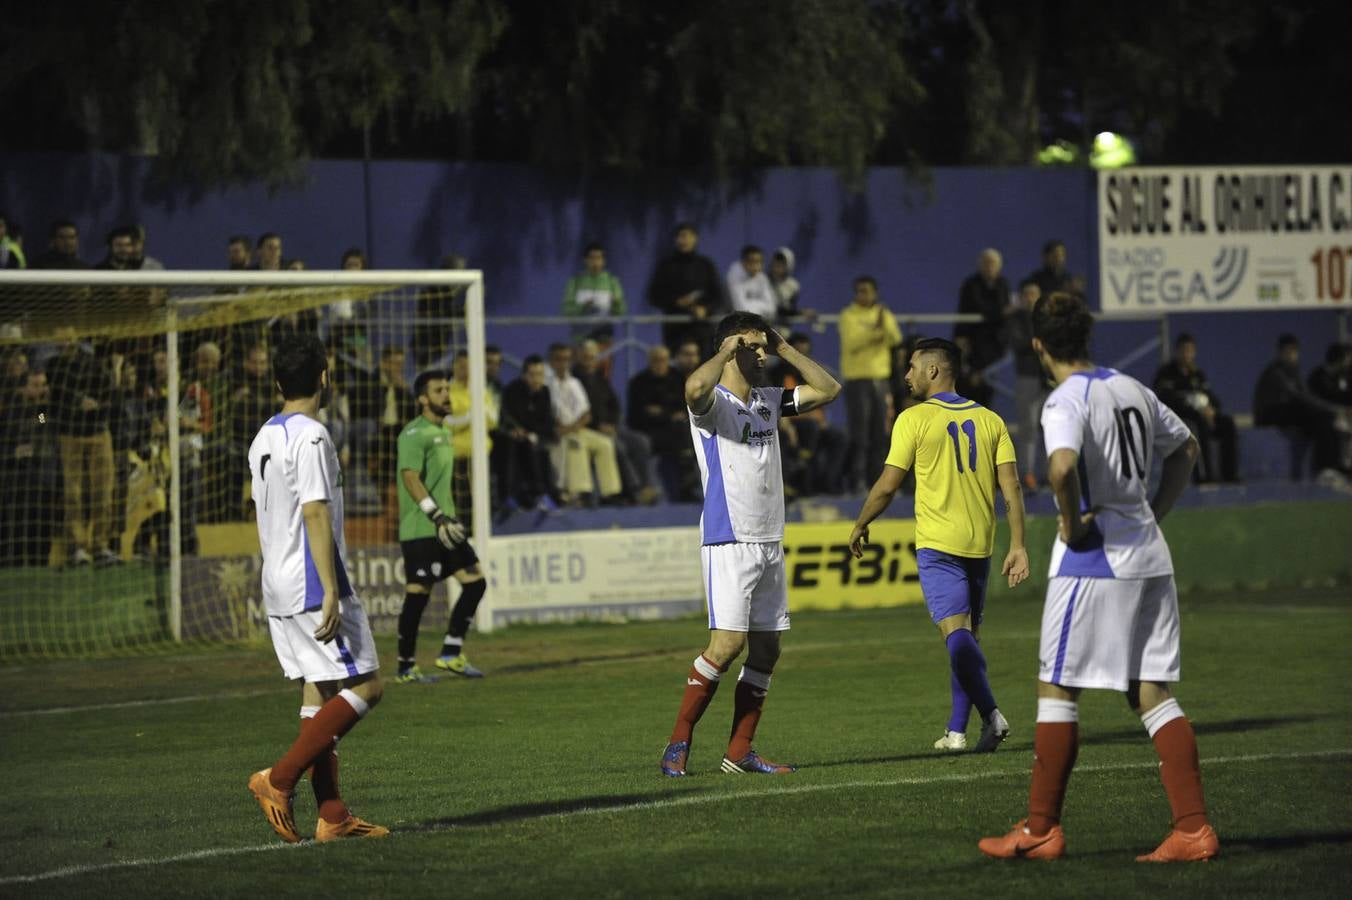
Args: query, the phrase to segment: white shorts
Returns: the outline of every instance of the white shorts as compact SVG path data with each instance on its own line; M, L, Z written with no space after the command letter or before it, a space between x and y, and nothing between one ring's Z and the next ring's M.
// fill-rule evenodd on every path
M790 628L783 548L781 543L730 543L704 546L700 549L710 629L742 632L753 631L784 631Z
M1050 579L1043 612L1039 680L1065 687L1127 690L1130 681L1174 682L1180 678L1180 629L1175 581L1172 574L1142 579L1122 579L1055 576Z
M301 678L310 683L342 680L376 671L379 666L377 653L367 617L359 599L352 597L340 601L340 624L338 637L327 643L322 643L314 637L314 630L320 626L322 616L319 610L298 613L292 616L269 616L269 628L278 660L287 679Z

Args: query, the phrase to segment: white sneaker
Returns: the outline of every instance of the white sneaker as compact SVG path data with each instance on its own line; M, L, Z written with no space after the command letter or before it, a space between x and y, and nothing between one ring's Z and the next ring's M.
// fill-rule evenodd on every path
M933 745L935 749L951 751L961 751L965 750L967 746L965 733L946 730L943 736L939 739L935 741Z
M82 566L90 564L93 560L90 554L82 548L77 548L71 553L69 561L71 566Z
M981 736L973 751L978 753L993 752L1008 736L1010 729L1009 724L999 710L995 709L983 724Z

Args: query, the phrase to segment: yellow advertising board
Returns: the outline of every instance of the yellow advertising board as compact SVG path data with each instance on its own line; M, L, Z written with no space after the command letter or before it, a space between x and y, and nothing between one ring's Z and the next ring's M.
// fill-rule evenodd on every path
M863 558L855 559L849 551L848 540L852 524L848 521L828 523L787 523L784 544L790 610L876 607L923 603L915 551L915 524L913 519L879 519L870 526L870 542L865 546Z

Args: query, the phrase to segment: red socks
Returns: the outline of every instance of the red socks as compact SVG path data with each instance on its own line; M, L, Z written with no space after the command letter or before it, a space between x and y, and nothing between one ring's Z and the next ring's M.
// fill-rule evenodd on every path
M369 709L368 704L351 690L345 689L323 705L283 757L273 765L269 779L273 787L286 792L292 792L301 774L319 761L321 755L330 755L336 740L346 734Z
M1059 823L1070 774L1078 753L1078 724L1074 722L1040 722L1036 724L1034 748L1035 755L1029 799L1028 829L1034 835L1045 835L1052 826Z
M1078 707L1075 701L1050 698L1039 698L1034 740L1035 756L1029 798L1027 827L1033 835L1045 835L1060 819L1069 778L1078 753Z
M1141 717L1150 732L1160 760L1160 776L1171 807L1175 829L1187 833L1195 832L1208 823L1205 802L1201 782L1198 752L1194 731L1176 701L1170 698Z
M771 678L770 674L743 666L736 688L734 714L730 741L725 756L734 761L741 760L751 751L755 733L760 719Z
M330 746L327 753L321 752L306 774L310 779L320 818L331 824L341 824L351 814L340 796L338 777L339 763L335 741ZM313 720L312 716L301 719L301 731L302 735L311 727Z
M690 742L694 727L704 713L717 690L721 674L718 667L701 654L693 663L687 675L687 685L683 694L678 714L669 743Z

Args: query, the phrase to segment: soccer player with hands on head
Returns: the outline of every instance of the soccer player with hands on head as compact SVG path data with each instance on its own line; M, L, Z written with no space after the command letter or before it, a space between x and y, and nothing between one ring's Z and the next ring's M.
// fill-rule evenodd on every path
M997 706L986 676L986 660L976 638L984 613L985 593L994 541L994 493L997 482L1003 496L1010 529L1010 546L1000 570L1012 589L1028 577L1029 565L1024 543L1024 505L1012 442L1001 417L954 392L960 361L959 347L944 339L923 339L915 345L904 381L919 403L903 411L895 420L888 457L861 510L848 540L852 553L859 559L869 539L869 524L886 510L910 468L916 471L916 546L921 588L932 619L946 643L951 662L951 713L944 735L933 744L937 750L966 750L966 730L971 708L975 704L984 722L976 752L992 752L1009 735L1009 725Z
M731 739L722 759L722 771L734 774L787 774L796 769L764 759L752 746L780 649L780 633L790 627L783 550L784 490L778 434L778 418L801 414L834 400L841 387L820 365L792 347L758 315L738 311L722 319L716 333L717 352L686 377L685 394L690 416L691 436L700 467L704 497L701 523L703 580L707 593L709 644L689 670L674 729L659 765L664 776L686 776L693 730L713 698L722 676L744 649L748 652L736 685ZM767 353L777 354L800 370L806 382L790 391L767 385Z
M294 789L301 775L308 773L319 811L315 840L384 837L389 831L350 814L339 793L337 743L382 697L378 659L367 617L346 573L341 476L337 453L327 428L316 419L330 389L325 347L313 334L288 334L279 341L273 356L273 370L284 401L281 411L264 424L251 444L248 456L263 564L262 592L275 652L287 679L302 679L300 736L273 766L255 773L247 783L272 827L287 843L301 840L294 819Z
M1171 554L1159 526L1186 486L1200 449L1185 423L1149 389L1126 374L1091 363L1088 350L1093 319L1081 297L1056 292L1039 300L1033 311L1033 348L1056 387L1046 401L1041 418L1049 460L1047 473L1057 502L1059 523L1043 614L1034 761L1027 816L1005 835L980 840L979 850L996 858L1054 859L1064 854L1066 842L1060 823L1066 790L1078 749L1078 695L1085 687L1121 691L1151 737L1160 760L1160 775L1172 810L1173 829L1153 852L1136 857L1138 862L1202 861L1219 853L1219 841L1207 818L1195 732L1169 688L1180 673L1180 623ZM1155 455L1164 455L1160 481L1152 498L1147 491Z
M474 616L486 590L486 581L463 524L456 518L452 492L454 450L446 419L451 413L450 382L446 372L432 369L417 376L413 389L421 413L401 430L397 444L398 491L400 514L399 535L407 585L398 625L398 670L395 683L414 683L428 681L416 664L416 640L421 620L435 583L453 575L462 589L454 605L435 667L461 677L478 678L484 674L468 662L462 648Z

